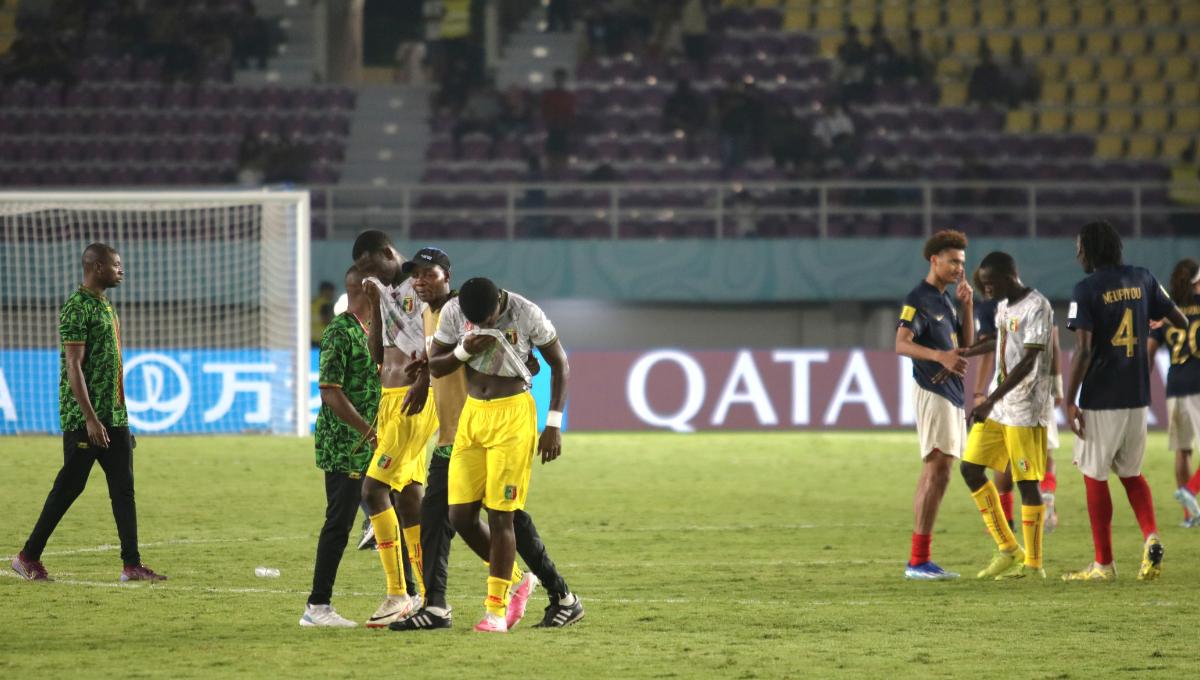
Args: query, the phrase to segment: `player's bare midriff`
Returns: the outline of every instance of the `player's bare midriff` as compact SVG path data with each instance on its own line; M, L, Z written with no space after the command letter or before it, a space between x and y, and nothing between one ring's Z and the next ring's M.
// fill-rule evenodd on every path
M515 395L527 391L523 378L517 377L503 377L482 373L467 365L463 367L467 370L468 386L468 395L472 398L483 400L490 400L503 398Z
M381 373L381 383L384 388L398 388L411 386L415 382L406 375L406 369L411 360L401 349L394 347L385 347L383 365Z

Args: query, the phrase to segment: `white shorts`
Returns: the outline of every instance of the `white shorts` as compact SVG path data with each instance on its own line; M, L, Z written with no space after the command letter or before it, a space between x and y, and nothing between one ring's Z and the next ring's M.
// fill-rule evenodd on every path
M1144 455L1147 429L1147 406L1133 409L1082 410L1084 422L1084 438L1076 438L1074 452L1074 463L1084 475L1100 481L1106 481L1110 470L1120 477L1133 477L1140 474Z
M916 411L916 419L922 461L935 450L961 459L967 436L964 409L956 406L944 397L915 385L913 399Z
M1168 448L1172 451L1184 449L1192 449L1200 427L1200 394L1195 394L1176 397L1170 397L1166 400L1168 419Z

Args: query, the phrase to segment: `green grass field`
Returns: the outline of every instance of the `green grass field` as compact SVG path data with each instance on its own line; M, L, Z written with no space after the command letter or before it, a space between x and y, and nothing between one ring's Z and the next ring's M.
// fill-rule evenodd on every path
M564 574L587 608L587 617L571 629L543 631L523 626L507 636L484 636L470 631L482 610L485 570L458 541L451 558L450 598L456 613L454 630L422 634L299 628L324 502L320 473L312 466L311 440L255 437L141 438L136 467L143 560L171 578L161 585L120 585L115 533L100 469L50 542L43 559L56 582L39 584L1 577L0 669L8 676L205 677L609 677L943 677L1088 678L1132 674L1174 677L1193 672L1200 563L1200 532L1176 528L1181 512L1172 497L1171 458L1162 435L1151 436L1146 471L1155 495L1167 558L1162 581L1139 584L1140 536L1119 484L1113 481L1118 584L1064 584L1056 576L1092 559L1081 479L1069 463L1069 439L1060 460L1060 528L1046 539L1046 582L909 583L901 578L911 530L911 499L918 467L914 433L841 433L837 434L567 435L564 458L535 470L529 508ZM33 524L61 459L59 438L0 438L5 474L0 479L1 553L15 555ZM993 550L961 479L955 477L944 503L934 544L935 559L948 568L973 575ZM347 551L333 604L345 616L361 622L374 610L382 594L382 572L374 553ZM256 578L257 565L278 567L280 579ZM545 602L540 590L529 610L537 618Z

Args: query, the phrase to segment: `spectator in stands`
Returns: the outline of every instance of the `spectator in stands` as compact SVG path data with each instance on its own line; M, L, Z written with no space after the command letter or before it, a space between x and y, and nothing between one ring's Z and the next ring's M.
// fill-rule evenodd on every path
M742 80L733 77L717 96L718 137L722 172L727 174L740 167L744 162L751 148L754 132L754 113L750 97Z
M704 96L691 87L690 81L685 78L678 81L675 88L665 101L662 120L662 128L663 132L683 131L687 136L689 142L707 126L709 117L708 104Z
M1179 161L1172 168L1172 181L1169 191L1169 198L1177 209L1182 208L1184 212L1171 213L1171 221L1180 235L1200 229L1200 167L1196 163L1197 144L1194 139L1184 150Z
M540 104L542 119L547 131L545 150L548 167L552 175L558 176L564 171L571 146L571 139L576 119L576 97L567 87L567 73L565 69L559 68L554 71L554 86L542 92Z
M16 25L18 35L7 52L0 57L0 72L6 85L21 80L27 80L43 84L53 82L72 83L75 77L70 66L74 58L71 45L79 41L74 29L57 30L55 24L51 19L26 12L18 15Z
M796 118L788 104L782 100L772 99L766 103L766 146L774 161L777 168L794 175L801 174L810 160L813 143L810 126Z
M520 222L520 235L529 238L545 238L550 236L548 218L545 214L526 215ZM547 207L547 195L545 189L540 186L527 188L519 202L519 207L525 210L535 211ZM527 165L527 171L523 181L530 184L538 184L546 181L540 158L535 155L531 155L526 159Z
M574 27L572 0L549 0L546 6L546 14L547 32L571 32Z
M901 59L903 77L916 80L923 83L932 81L935 71L933 62L922 47L922 35L919 29L913 28L909 30L908 51Z
M481 133L489 137L492 145L496 141L501 110L498 93L489 85L485 85L471 91L454 127L451 131L455 157L461 156L461 141L464 136L471 133Z
M869 102L873 91L868 72L870 54L867 48L859 38L859 31L855 25L847 25L844 30L845 39L842 45L838 48L837 55L840 62L838 80L842 95L849 101L862 102Z
M527 92L516 85L512 85L504 91L500 104L500 113L497 122L497 132L501 137L518 138L533 129L533 115L532 106Z
M269 58L283 41L283 36L278 22L269 21L259 16L255 4L252 0L240 0L241 14L234 26L234 58L239 68L246 68L253 64L260 70L265 70Z
M682 35L682 41L685 55L700 75L706 73L709 57L709 41L708 30L709 8L707 0L685 0L682 9L679 22Z
M1008 92L1008 104L1010 108L1014 108L1025 102L1037 101L1040 95L1041 85L1041 80L1036 70L1024 60L1020 41L1014 40L1010 50L1010 61L1003 71L1005 86Z
M814 122L813 135L822 153L827 171L832 166L853 167L857 154L858 147L855 125L846 108L847 102L843 99L835 99L825 110L824 114Z
M888 39L881 23L877 22L871 28L872 41L867 51L867 77L875 83L896 80L903 77L903 65L892 42Z
M980 63L974 68L968 84L968 100L979 105L990 105L1007 106L1009 97L1004 76L1001 70L994 60L990 49L985 42L980 48Z

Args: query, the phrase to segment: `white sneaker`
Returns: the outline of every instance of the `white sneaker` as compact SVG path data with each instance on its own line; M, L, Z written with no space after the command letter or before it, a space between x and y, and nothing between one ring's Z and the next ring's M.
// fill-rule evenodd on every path
M1052 493L1043 492L1042 495L1045 511L1044 526L1044 533L1052 533L1058 525L1058 518L1055 506L1055 495Z
M375 547L374 529L373 524L369 524L366 528L358 544L357 549L362 550Z
M320 627L351 628L356 627L356 623L341 616L329 605L307 605L305 612L299 622L300 627Z
M1186 486L1178 488L1173 497L1180 502L1190 517L1195 517L1200 516L1200 502L1198 502L1196 496L1192 494L1188 488Z
M369 628L385 628L393 622L401 620L414 611L412 598L406 595L400 596L389 596L369 619L365 625Z

